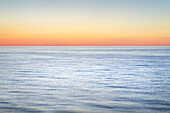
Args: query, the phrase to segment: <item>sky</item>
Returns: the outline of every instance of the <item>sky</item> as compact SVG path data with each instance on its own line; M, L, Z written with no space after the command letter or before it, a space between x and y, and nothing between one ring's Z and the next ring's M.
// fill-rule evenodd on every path
M0 0L0 46L170 46L170 0Z

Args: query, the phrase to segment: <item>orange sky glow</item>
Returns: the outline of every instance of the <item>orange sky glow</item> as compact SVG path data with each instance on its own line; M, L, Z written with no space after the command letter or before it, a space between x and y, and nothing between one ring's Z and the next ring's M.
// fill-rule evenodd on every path
M40 0L32 0L26 1L18 0L10 1L0 1L0 46L170 46L170 7L169 9L170 2L165 0L157 0L157 2L153 2L153 0L145 0L141 1L131 0L121 0L98 0L100 1L92 0L80 1L76 0L72 0L72 2L65 0L62 2L51 0L47 1L47 0L38 1Z

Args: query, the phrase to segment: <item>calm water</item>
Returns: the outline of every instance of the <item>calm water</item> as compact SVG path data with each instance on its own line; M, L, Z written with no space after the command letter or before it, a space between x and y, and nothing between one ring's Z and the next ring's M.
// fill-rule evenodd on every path
M42 112L53 113L170 113L170 47L0 47L0 113L27 113L31 112L36 113Z

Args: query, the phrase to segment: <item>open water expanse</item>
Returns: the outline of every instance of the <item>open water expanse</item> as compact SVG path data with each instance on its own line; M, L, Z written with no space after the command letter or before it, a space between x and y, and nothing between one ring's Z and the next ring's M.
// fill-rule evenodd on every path
M170 113L170 47L0 47L0 113Z

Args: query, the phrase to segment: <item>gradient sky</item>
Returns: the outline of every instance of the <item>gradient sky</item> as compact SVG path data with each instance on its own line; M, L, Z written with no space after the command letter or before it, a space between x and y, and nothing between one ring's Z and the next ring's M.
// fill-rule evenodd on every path
M0 46L170 46L170 0L0 0Z

